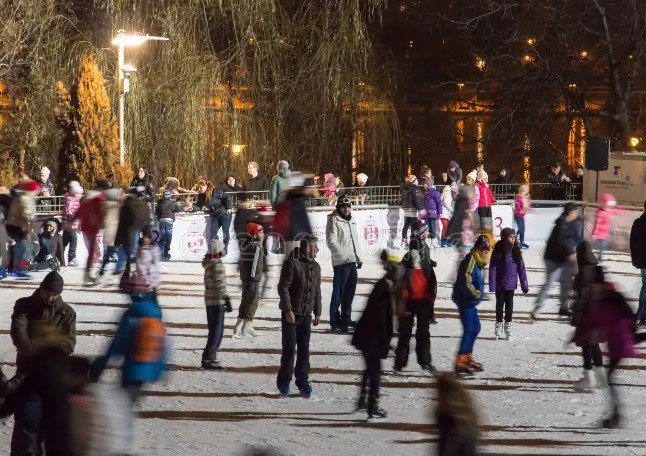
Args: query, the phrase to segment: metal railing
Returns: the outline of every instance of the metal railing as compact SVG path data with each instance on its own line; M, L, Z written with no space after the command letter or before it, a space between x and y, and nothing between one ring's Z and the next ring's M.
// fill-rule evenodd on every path
M336 195L328 196L322 196L316 188L310 188L312 196L307 199L307 206L312 207L334 206L340 196L347 196L356 205L383 205L396 206L400 205L402 195L401 188L397 186L389 186L349 187L338 189ZM530 193L533 200L581 201L581 194L582 190L580 184L569 184L557 186L547 183L529 183ZM232 192L228 194L232 197L234 208L243 205L250 207L269 206L269 191L254 191L252 192ZM62 214L65 203L65 196L36 197L36 211L38 216L54 216ZM518 188L522 184L514 183L508 184L491 184L492 192L497 200L506 200L514 198ZM178 202L187 203L196 199L197 193L183 193L176 196ZM437 185L438 190L442 191L443 186ZM162 196L157 195L156 201Z

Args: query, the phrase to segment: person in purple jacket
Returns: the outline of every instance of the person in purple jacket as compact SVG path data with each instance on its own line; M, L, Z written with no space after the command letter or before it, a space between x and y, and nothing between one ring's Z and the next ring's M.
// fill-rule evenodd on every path
M489 278L490 292L495 292L496 302L496 315L495 336L497 340L503 337L503 327L505 339L509 340L511 333L511 325L513 313L513 300L515 291L518 285L518 279L520 279L521 288L524 294L528 293L528 284L526 270L521 251L515 232L512 228L504 228L500 235L500 241L495 244L490 261ZM503 325L503 307L504 309L504 328Z
M434 179L428 179L426 184L427 188L426 195L425 208L427 213L426 217L426 221L429 228L429 234L434 246L439 246L437 239L437 223L442 213L443 208L441 194L434 185Z

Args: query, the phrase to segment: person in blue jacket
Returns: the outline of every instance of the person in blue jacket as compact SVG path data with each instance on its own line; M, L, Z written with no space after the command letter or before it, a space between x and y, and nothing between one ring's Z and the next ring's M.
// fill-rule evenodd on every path
M487 264L490 247L488 236L480 235L476 240L472 249L461 262L458 268L457 278L453 288L452 298L458 308L463 330L455 365L455 372L459 375L470 375L483 370L483 365L473 359L473 348L481 327L477 307L483 298L484 290L484 282L483 269Z

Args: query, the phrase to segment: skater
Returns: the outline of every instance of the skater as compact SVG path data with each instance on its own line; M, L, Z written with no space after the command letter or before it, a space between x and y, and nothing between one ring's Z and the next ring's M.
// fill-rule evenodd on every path
M77 237L77 233L79 229L79 222L76 215L80 207L83 193L83 189L78 181L70 181L68 191L65 197L65 203L63 213L63 249L69 248L67 258L67 266L78 266L76 259Z
M98 236L103 224L103 204L106 198L102 191L108 189L107 181L99 180L96 184L97 189L88 192L82 202L76 215L80 220L80 229L83 235L88 254L85 270L84 279L86 283L92 284L97 281L91 276L91 272L93 265L99 254L98 244Z
M379 397L381 380L382 360L387 358L393 333L393 309L400 307L402 300L402 283L405 272L400 259L395 253L384 250L381 255L381 260L385 270L385 274L375 285L369 296L363 313L356 326L352 340L352 345L362 352L366 366L361 382L359 399L357 405L357 410L367 410L368 419L386 418L387 414L385 410L379 407Z
M452 299L458 307L459 313L463 328L463 332L455 364L455 370L458 375L467 376L483 370L483 365L473 359L473 347L481 328L477 306L482 300L484 293L484 279L482 270L487 265L487 256L490 250L489 240L486 235L480 235L476 240L472 249L460 263L457 274L457 278L453 288Z
M406 177L404 182L401 186L401 200L400 204L404 212L404 222L402 230L402 247L408 247L408 236L409 230L414 222L419 218L420 212L425 210L424 196L416 176L411 174Z
M294 248L298 247L301 239L308 236L312 236L312 229L307 211L307 204L309 199L312 194L311 190L305 187L305 180L304 175L299 172L292 172L288 178L289 188L285 200L278 204L273 224L274 232L280 235L285 244L285 252L288 257Z
M362 268L362 263L359 257L357 225L351 214L352 206L350 198L344 197L337 202L335 211L328 215L326 229L326 242L331 254L333 270L333 286L330 304L330 325L332 329L345 333L349 332L356 324L351 318L352 308L357 282L357 270Z
M546 280L540 291L531 314L533 320L537 319L544 300L554 280L560 275L560 301L559 316L571 316L568 307L573 278L575 274L576 264L575 248L578 244L575 235L573 225L579 216L579 211L575 203L566 203L562 215L555 221L555 225L547 241L544 256L546 267Z
M247 231L251 239L240 252L240 276L242 283L242 293L238 319L234 329L233 338L239 338L243 336L256 337L259 335L253 325L253 320L258 307L259 299L259 285L262 279L265 260L263 245L264 235L264 231L261 225L254 223L249 223L247 227Z
M147 227L141 234L140 246L137 252L136 261L136 269L137 281L141 282L147 286L153 294L156 294L161 284L160 274L161 252L156 242L156 234L151 231L150 227Z
M521 289L524 294L528 294L528 284L526 270L521 251L515 232L512 228L503 228L500 235L500 241L495 244L491 257L489 268L489 291L496 294L496 316L495 335L496 339L502 339L504 329L504 338L509 341L511 334L511 326L513 315L513 304L514 294L520 278ZM503 308L504 310L504 327L503 324Z
M437 387L437 399L436 418L438 434L437 456L476 456L479 436L479 421L476 406L465 388L452 373L444 373L438 378Z
M434 317L434 304L437 293L437 282L434 269L438 264L430 258L430 249L426 243L429 236L428 226L421 221L417 221L415 225L416 232L411 238L409 252L404 256L403 264L406 268L406 288L403 293L406 299L405 306L398 313L399 338L395 353L395 359L394 370L400 373L407 364L414 320L418 320L415 335L417 360L422 370L431 374L435 374L436 370L432 363L430 334L429 327L431 323L436 324L437 322Z
M606 193L601 193L600 198L601 203L596 211L594 225L592 233L592 238L596 243L598 251L597 257L599 262L603 262L603 254L607 248L611 232L612 222L613 217L622 212L616 208L617 202L613 195Z
M54 220L48 220L41 225L41 230L38 236L39 244L39 250L29 268L30 271L40 271L50 269L53 271L60 271L60 264L56 257L56 245L54 241L54 237L58 226Z
M471 197L472 189L468 186L461 186L455 198L454 209L453 214L448 224L446 231L446 247L454 246L461 249L467 241L467 235L465 231L469 232L471 222L468 208Z
M630 249L632 265L640 270L642 283L639 298L638 308L636 316L637 322L640 326L646 325L646 201L644 204L644 211L641 216L634 221L631 229L630 238Z
M116 241L116 237L119 224L119 217L124 198L124 192L119 188L111 188L103 192L106 198L104 202L102 211L104 216L103 221L103 257L99 273L99 277L104 274L105 267L112 256L117 255L117 262L115 266L114 274L118 275L122 273L126 262L126 254L125 249L115 247Z
M599 281L599 274L600 270L597 259L594 255L591 244L587 241L583 241L576 249L578 272L574 280L574 298L571 323L575 328L579 328L589 312L593 311L593 297L591 293L594 289L593 284ZM583 335L576 330L573 340L577 346L581 347L583 360L583 376L574 386L575 390L583 392L590 392L593 388L605 386L607 382L603 362L602 352L599 343L603 341L597 334Z
M525 216L531 209L531 197L528 186L523 184L519 186L514 205L514 218L517 228L520 247L523 249L529 248L529 245L525 243Z
M224 255L228 253L228 246L230 238L230 228L232 220L233 205L233 201L230 193L226 192L220 187L214 189L209 200L206 205L204 210L208 212L210 219L210 239L219 239L218 234L220 229L222 229L223 242L225 246Z
M478 216L478 212L480 201L480 188L475 181L478 179L478 173L474 170L469 173L466 177L466 187L468 190L469 199L467 213L467 219L464 228L464 234L465 242L467 246L473 245L476 234L480 229L480 221Z
M156 209L156 214L159 221L160 230L159 233L159 247L164 261L170 261L171 258L170 251L173 233L173 227L177 213L182 211L184 209L173 199L173 195L171 191L165 190L161 199L158 203Z
M226 290L226 272L222 260L224 249L224 243L218 239L212 239L209 246L209 250L202 262L204 270L205 300L208 329L207 343L202 354L201 367L207 370L221 370L222 366L217 354L223 337L225 312L232 312L230 299Z
M19 183L17 191L10 205L6 222L6 230L9 236L14 242L14 244L10 251L10 268L14 273L15 278L19 280L29 280L31 276L28 271L28 267L32 256L31 232L29 224L34 217L36 208L34 198L40 188L37 182L32 180L27 180Z
M318 326L322 310L321 297L321 267L315 259L319 250L317 238L306 236L300 242L299 246L293 250L285 261L282 267L278 289L282 314L281 324L282 328L282 351L280 367L277 377L277 386L281 396L288 396L293 374L295 377L295 383L302 397L307 398L311 397L312 389L309 379L309 346L311 330L311 326ZM294 358L296 354L296 363L294 367Z
M447 238L447 234L450 221L453 216L455 205L455 198L458 192L458 185L453 183L444 187L441 194L442 206L442 212L440 216L441 226L442 224L441 239L440 247L449 247L450 244Z
M439 243L437 239L441 237L437 232L438 219L442 218L443 211L442 196L435 186L432 178L427 181L426 202L425 206L426 212L426 220L429 230L429 235L434 247L438 247Z
M479 197L478 208L477 210L480 223L480 229L482 234L488 234L491 240L493 237L493 222L491 206L496 203L496 199L494 196L488 181L488 174L483 170L477 173L477 185Z

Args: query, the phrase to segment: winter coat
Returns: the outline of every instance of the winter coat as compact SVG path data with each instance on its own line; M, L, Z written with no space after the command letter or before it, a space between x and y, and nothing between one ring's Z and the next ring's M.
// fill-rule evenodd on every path
M241 206L236 209L236 213L233 222L235 232L238 240L243 239L248 236L247 231L247 227L248 223L255 223L262 224L261 219L256 209Z
M634 267L642 269L646 268L646 212L639 217L633 223L630 235L630 250L632 263Z
M393 333L393 314L398 305L401 293L400 284L403 273L402 264L387 264L386 273L375 285L369 296L362 315L356 325L352 339L352 346L365 353L377 349L382 359L387 358Z
M464 221L466 220L467 216L470 199L470 195L471 187L467 186L461 186L458 194L454 201L454 211L447 228L445 236L449 238L463 234L464 226Z
M95 236L101 229L103 225L103 203L106 199L104 194L99 192L89 192L81 204L76 216L80 219L80 230L85 234L91 236Z
M592 238L595 240L602 240L606 241L609 239L612 225L612 218L620 211L609 205L612 202L616 202L615 198L610 194L604 192L601 196L601 206L596 210L594 226L592 233Z
M412 183L405 183L400 186L401 190L401 206L405 209L413 209L419 211L424 210L425 208L424 196L423 196L421 188L417 185Z
M544 259L555 262L559 264L563 264L567 262L568 258L575 252L575 242L573 230L571 226L571 222L567 222L564 215L562 215L555 221L555 225L547 241L544 255Z
M442 191L441 196L442 206L442 210L440 218L450 220L453 215L455 202L452 193L450 186L445 186Z
M205 306L212 306L223 305L225 304L224 300L227 295L226 286L226 272L224 264L220 258L211 258L207 256L203 259L202 264L204 271L205 301Z
M514 206L514 215L520 218L524 218L528 211L531 210L531 199L529 196L525 196L518 194L515 199Z
M64 206L62 219L63 223L63 229L67 231L73 230L77 231L79 228L79 222L76 216L81 204L82 199L81 196L77 196L72 194L67 193L65 196L65 202Z
M248 193L244 196L249 199L253 199L255 197L263 199L267 197L265 192L270 190L270 182L268 177L262 174L258 174L256 177L252 178L244 179L242 188L244 192L264 192L262 193Z
M447 171L449 179L453 182L457 183L458 185L462 182L463 176L463 171L459 166L457 162L453 161L451 161L449 165L449 170ZM455 168L455 171L451 171L450 169L451 167Z
M270 202L273 208L276 208L281 202L285 200L289 186L287 180L291 172L288 168L284 170L280 170L277 175L273 176L270 186Z
M155 295L150 293L133 294L133 301L131 305L122 317L112 341L106 353L95 360L92 364L90 371L90 377L97 380L111 358L117 356L122 356L124 359L122 367L122 383L151 382L159 379L163 374L167 357L167 339L165 326L162 320L162 313Z
M115 246L129 246L131 242L130 236L134 232L138 232L142 230L149 224L148 205L145 197L140 198L133 195L128 195L120 209L118 226L115 239Z
M146 201L151 202L154 200L155 193L153 179L151 175L146 174L142 180L137 177L134 178L131 183L131 189L135 189L138 187L144 187L146 195Z
M38 194L39 196L43 195L45 191L49 191L49 196L53 196L55 195L55 191L54 186L50 180L48 179L47 181L43 183L44 182L38 181L38 183L40 188Z
M176 213L182 211L182 207L175 201L174 201L169 198L163 198L158 201L156 209L156 215L159 220L164 219L170 219L174 221L176 217Z
M30 229L29 223L34 217L36 208L34 198L30 195L26 193L22 193L13 199L9 208L9 213L6 221L6 225L14 226L20 228L24 234L29 233Z
M216 188L213 192L209 201L205 206L205 211L208 212L211 217L218 217L227 215L227 211L232 210L233 208L233 202L230 194L226 193L220 188Z
M452 300L456 303L459 308L465 308L477 306L482 300L484 293L484 279L482 270L487 263L480 252L470 252L460 263L458 269L456 282L454 284L452 295Z
M123 196L123 191L117 188L113 188L105 191L104 193L106 198L103 202L102 210L103 216L103 242L105 246L114 246L119 223L119 215L122 204Z
M11 318L11 339L17 350L16 364L20 371L23 367L23 363L26 357L32 354L33 348L31 336L33 322L44 322L50 324L60 332L60 347L65 353L70 354L74 351L76 340L76 315L73 309L60 297L50 306L45 305L41 299L37 289L30 297L20 299L16 301Z
M157 245L152 244L148 245L142 245L138 250L136 260L136 272L138 280L144 283L149 287L153 289L159 289L161 281L160 276L161 251Z
M319 264L313 259L308 258L300 254L300 250L297 246L283 264L278 285L278 292L280 299L279 307L284 313L291 312L299 316L305 316L309 315L313 312L316 317L320 317L322 309L321 286L321 269Z
M466 186L469 187L473 191L469 200L468 205L468 212L472 213L476 212L476 211L479 206L480 198L480 189L477 185L474 185L470 186Z
M504 243L508 242L503 237L496 245L492 254L489 266L489 286L490 292L516 290L518 285L518 279L520 279L521 289L524 293L528 293L528 284L525 264L523 260L517 261L513 257L511 249L505 249ZM502 248L498 248L498 244L503 244Z
M405 282L408 287L408 296L425 294L425 299L434 302L437 295L437 281L434 269L438 264L431 258L430 248L427 243L417 235L411 235L409 246L409 251L403 258L402 263L406 270ZM421 270L426 283L426 292L416 291L410 288L415 285L415 269Z
M478 182L476 185L478 189L479 200L478 203L478 207L490 207L497 202L492 192L491 188L489 184L484 182Z
M597 277L598 261L593 252L590 242L584 241L576 248L577 264L577 273L573 282L574 298L573 300L571 324L576 327L582 322L585 315L590 311L592 299L591 298L594 292L592 285L596 281ZM598 342L598 341L591 341L580 346L583 346Z
M290 191L285 200L276 207L276 212L273 226L275 231L287 241L292 241L301 238L305 235L311 235L313 234L307 210L306 202L308 198L303 192L297 191Z
M261 282L265 258L264 257L264 251L262 245L255 241L247 243L242 249L240 253L240 260L239 269L241 282Z
M430 187L426 194L426 204L427 218L433 219L437 219L441 217L443 210L442 197L439 191L434 187Z
M355 219L350 215L349 220L343 218L339 212L336 210L328 215L326 229L326 244L330 251L333 266L360 262L357 249L359 245L357 226Z

